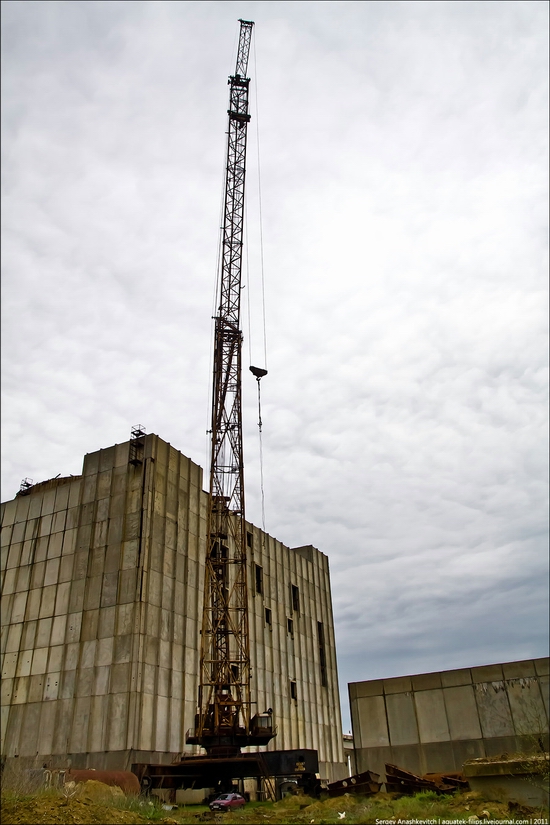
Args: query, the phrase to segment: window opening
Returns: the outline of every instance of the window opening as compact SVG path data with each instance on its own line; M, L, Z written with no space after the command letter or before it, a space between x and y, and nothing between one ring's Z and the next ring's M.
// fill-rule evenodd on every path
M255 571L256 593L262 596L263 592L263 570L261 566L255 564Z
M291 585L291 597L292 609L299 614L300 610L300 600L299 589L296 585Z
M321 685L326 688L327 685L326 655L323 622L317 622L319 657L320 663Z
M289 618L287 620L287 630L291 637L292 638L294 638L294 635L293 620Z
M272 625L272 614L271 609L267 608L265 608L265 623L270 626Z
M296 681L292 680L290 682L290 691L291 699L296 700L297 700L297 685Z

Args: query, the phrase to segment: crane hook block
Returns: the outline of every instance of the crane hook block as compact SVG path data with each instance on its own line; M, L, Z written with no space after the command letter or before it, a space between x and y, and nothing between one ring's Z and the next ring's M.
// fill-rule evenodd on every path
M252 373L258 380L260 379L267 374L268 371L264 369L252 366L248 367Z

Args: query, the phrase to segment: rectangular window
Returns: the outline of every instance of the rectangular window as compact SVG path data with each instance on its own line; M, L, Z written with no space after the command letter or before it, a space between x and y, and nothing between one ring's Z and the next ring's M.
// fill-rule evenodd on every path
M252 549L253 545L253 534L247 531L246 536L247 547Z
M293 620L289 618L287 620L287 630L292 639L293 637L294 639L294 635Z
M267 608L265 608L265 621L266 625L271 626L272 624L272 616L271 609Z
M291 699L296 700L297 700L297 685L296 681L292 680L290 682L290 691Z
M263 570L261 566L255 564L255 580L256 594L263 594Z
M323 622L317 622L318 640L319 655L320 665L321 685L325 687L327 686L326 656Z
M291 585L291 597L292 609L299 614L300 610L300 600L299 589L296 585Z

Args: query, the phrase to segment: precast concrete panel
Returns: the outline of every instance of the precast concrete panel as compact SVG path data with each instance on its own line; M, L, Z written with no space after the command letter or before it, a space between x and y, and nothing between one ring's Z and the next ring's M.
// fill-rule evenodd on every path
M448 742L450 738L449 730L443 696L443 691L440 689L416 691L414 695L417 717L420 741L423 743L429 743Z
M477 739L482 737L472 685L465 685L444 689L444 697L451 738L455 740L468 739Z
M538 681L534 676L528 676L524 678L514 678L506 683L507 690L516 736L543 735L548 732L547 717Z
M472 679L470 669L460 669L458 670L445 671L440 674L441 678L442 687L446 688L472 684Z
M493 683L476 683L475 688L475 695L482 732L484 738L490 738L515 735L507 692L503 680Z
M393 693L385 697L387 712L390 741L392 747L396 746L414 744L419 742L418 729L412 693L407 691L406 693Z
M548 684L548 658L430 674L419 674L404 678L400 683L390 679L385 698L387 714L396 716L396 702L403 705L410 692L406 690L407 678L411 680L421 740L418 744L394 744L388 749L364 746L364 727L376 720L377 712L366 704L367 700L381 699L381 681L354 683L349 686L358 770L383 770L383 761L392 762L414 772L460 771L465 760L523 750L547 735L547 706L543 697ZM389 693L395 684L403 689L403 693ZM449 725L446 735L443 709ZM444 688L428 689L439 682ZM390 720L390 739L392 733L394 720Z
M354 740L358 733L358 747L363 748L376 748L389 746L390 743L389 736L385 702L383 696L372 696L354 699L358 723L358 732L354 727Z
M539 677L539 681L541 692L541 694L546 714L546 717L548 721L550 714L550 700L549 679L549 675L542 675Z
M430 772L445 772L454 761L453 743L450 740L444 741L425 743L419 748L422 774ZM461 765L457 770L461 771Z
M424 766L421 748L413 745L403 745L401 746L392 746L391 751L391 758L390 762L399 766L417 775L424 773ZM385 775L383 770L382 775Z

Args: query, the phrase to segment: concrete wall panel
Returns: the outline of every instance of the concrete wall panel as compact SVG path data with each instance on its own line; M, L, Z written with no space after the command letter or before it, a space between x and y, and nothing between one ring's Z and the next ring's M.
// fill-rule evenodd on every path
M486 752L486 748L483 739L475 739L471 740L456 740L452 742L455 771L461 771L463 765L466 760L477 758L484 756Z
M365 747L364 732L373 721L380 727L380 708L367 705L367 700L358 698L361 694L373 696L379 691L379 682L353 684L349 686L358 770L381 769L381 761L391 762L416 773L460 770L466 759L530 750L540 735L547 742L548 699L543 698L548 686L548 659L540 659L445 672L438 674L420 674L403 678L402 692L385 695L392 744L390 756L384 748ZM407 744L394 742L394 728L399 734L414 738L412 714L406 708L413 695L421 742ZM422 689L431 684L437 684L439 679L443 689ZM408 677L415 688L413 692L406 690Z
M40 601L42 597L42 590L37 589L29 591L27 601L27 607L25 611L24 617L27 622L31 622L38 618L38 614L40 613ZM14 608L13 612L14 618L18 621L22 621L23 617L20 612L16 613L15 609L18 597L28 595L25 593L16 593L13 598Z
M506 686L516 735L525 736L534 733L546 733L548 729L546 712L537 679L533 677L527 677L519 679L515 678L506 684Z
M61 676L61 689L59 694L60 698L69 700L75 695L76 679L76 670L64 670Z
M504 753L512 754L518 752L518 741L517 737L512 736L508 737L500 737L490 738L483 740L485 755L490 756L497 756Z
M386 696L386 703L388 722L390 741L392 747L396 746L413 744L418 743L419 739L415 710L412 693L407 692L405 693L397 693Z
M105 727L107 711L107 696L92 696L90 712L90 727L89 746L91 751L103 751L108 749L105 741Z
M392 763L392 749L388 746L386 747L358 749L355 753L357 772L362 772L367 770L371 770L377 773L383 778L385 774L385 762Z
M476 685L475 694L483 737L490 738L514 735L514 730L507 693L503 681L494 683L481 683Z
M350 693L350 697L356 698L379 695L383 695L384 691L383 687L384 683L383 680L374 680L372 681L355 683L349 684Z
M20 752L21 732L24 713L27 705L22 704L9 707L9 715L6 724L6 731L4 745L6 756L18 756Z
M153 729L154 707L154 703L155 697L151 694L143 693L141 697L141 722L139 728L139 732L138 747L143 750L153 750L153 738L152 733Z
M390 746L385 704L383 696L372 696L370 697L363 697L355 700L355 705L358 722L358 730L359 734L358 739L357 746L361 748L376 748Z
M38 674L29 676L29 680L28 703L39 703L43 698L44 682L45 684L46 679L44 674Z
M480 739L482 735L472 686L465 686L449 688L444 691L444 698L449 725L450 735L453 740Z
M36 744L36 749L39 754L48 754L52 753L56 717L57 705L57 701L49 701L40 703L40 720L38 732L38 740Z
M419 750L421 759L421 774L427 773L442 772L449 770L448 766L454 763L454 758L453 745L451 741L446 741L432 742L423 744ZM456 769L461 771L461 765Z
M404 746L392 746L391 751L391 758L389 762L405 769L417 775L423 773L423 767L420 748L414 745L406 745Z
M41 703L37 702L33 702L26 705L19 706L23 709L23 718L20 736L19 756L34 756L39 753L37 735L39 731L39 727L41 708Z
M458 669L460 670L445 671L441 673L441 679L442 687L453 687L471 684L472 682L471 674L469 669Z
M118 694L111 694L110 699L109 726L107 734L107 745L109 750L124 750L127 745L128 723L129 693L120 693Z
M0 745L1 751L4 755L7 751L6 744L6 735L7 727L9 719L10 707L1 706L0 709Z
M110 680L110 674L111 670L110 666L107 665L103 666L97 666L94 671L94 695L104 695L109 692Z
M419 691L414 694L420 741L426 743L448 742L450 738L445 706L443 696L443 691L439 688L434 690L425 690Z

